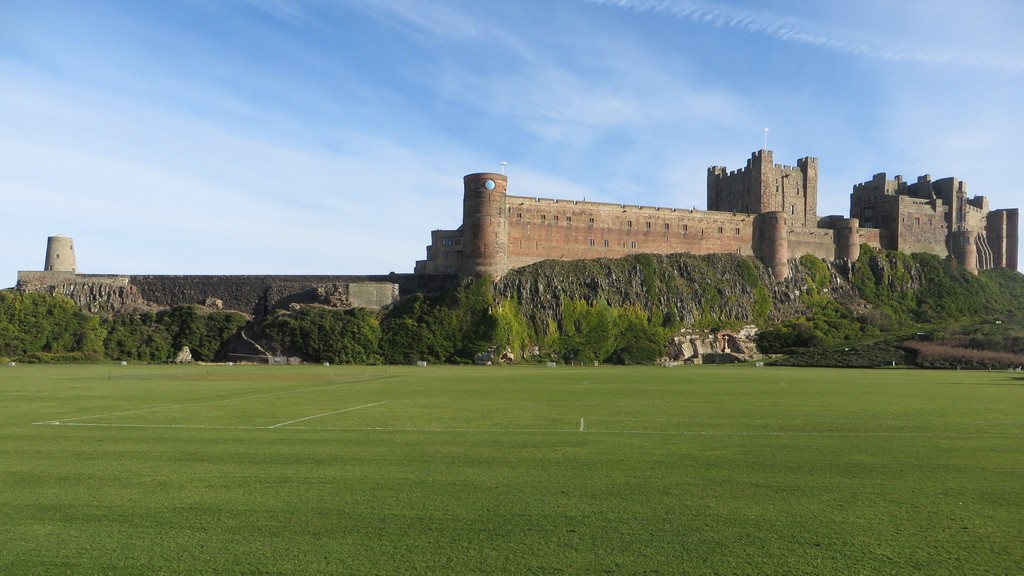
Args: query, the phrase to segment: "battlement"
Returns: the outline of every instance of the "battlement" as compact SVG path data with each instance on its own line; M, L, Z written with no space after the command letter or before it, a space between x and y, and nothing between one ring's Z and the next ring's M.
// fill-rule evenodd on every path
M541 207L548 205L553 207L578 206L582 208L591 207L597 208L606 207L642 211L648 211L652 210L657 212L662 211L670 212L685 211L693 212L697 208L687 209L646 205L639 205L581 200L572 200L536 197L514 196L507 196L507 202L509 206L520 206L526 203L531 203L537 207Z

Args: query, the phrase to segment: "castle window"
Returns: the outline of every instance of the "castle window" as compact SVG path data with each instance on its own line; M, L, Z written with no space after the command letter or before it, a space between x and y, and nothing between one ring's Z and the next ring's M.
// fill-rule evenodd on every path
M595 239L591 238L593 239L589 239L589 245L590 247L594 247L595 245Z
M517 213L516 216L517 220L522 220L522 213Z
M795 215L795 205L791 205L790 208L790 213L791 215Z
M454 266L449 265L444 267L444 272L447 274L454 274L456 271Z
M651 230L652 226L652 223L650 222L646 222L645 225L645 229L647 230Z
M740 235L741 231L740 232L740 228L735 228L734 230L734 234L736 235Z
M637 244L636 241L631 241L630 244L630 248L633 249L637 248Z
M448 251L444 251L442 255L442 259L444 260L448 260L450 258L450 254Z
M546 222L546 215L541 215L540 217L540 221L542 222Z
M664 223L663 227L665 231L669 231L670 229L670 224L668 223Z
M919 217L915 217L914 222L915 226L920 226L920 219Z
M567 224L571 224L572 220L572 218L571 216L567 216L566 219L565 218Z
M609 242L606 238L604 241L603 239L603 247L607 248L608 246L609 248Z
M628 229L632 229L633 227L633 222L630 220L629 219L626 223L626 228Z
M442 245L446 246L450 246L454 243L452 237L443 237L442 240Z
M461 245L461 238L455 238L454 241L454 245L457 246Z
M557 224L559 220L559 216L555 215L554 218L553 217L555 223Z
M724 230L723 227L717 227L717 233L719 234L723 234Z
M593 225L595 223L595 219L592 217L590 217L589 220L589 224Z

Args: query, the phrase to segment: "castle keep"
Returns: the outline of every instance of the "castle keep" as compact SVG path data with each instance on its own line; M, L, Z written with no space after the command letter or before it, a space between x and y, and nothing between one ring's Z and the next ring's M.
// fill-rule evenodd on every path
M744 168L732 171L718 165L707 169L707 211L507 195L507 176L494 173L478 173L464 176L463 224L455 230L433 230L426 259L416 262L415 274L503 275L506 271L546 259L572 260L646 253L733 253L756 256L781 280L789 276L788 260L807 254L830 260L857 260L862 244L884 249L950 255L971 272L994 267L1017 268L1018 209L989 211L986 197L967 198L965 183L952 177L934 181L926 175L910 186L899 177L889 181L883 173L853 188L850 217L817 215L818 159L803 157L793 166L774 164L771 150L755 151Z

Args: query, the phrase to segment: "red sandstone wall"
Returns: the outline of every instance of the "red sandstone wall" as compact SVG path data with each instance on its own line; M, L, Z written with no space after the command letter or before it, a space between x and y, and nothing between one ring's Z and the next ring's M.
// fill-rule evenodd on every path
M899 197L899 205L900 215L897 223L898 237L898 249L906 253L927 252L943 256L947 256L946 241L948 230L945 220L948 207L938 205L938 210L934 209L932 203L906 197Z
M578 259L621 256L640 253L735 253L752 255L752 215L573 201L509 196L507 200L509 240L509 267L517 267L545 259Z
M810 254L820 258L831 260L835 258L834 230L813 228L794 228L789 231L788 248L789 258L797 258L805 254Z

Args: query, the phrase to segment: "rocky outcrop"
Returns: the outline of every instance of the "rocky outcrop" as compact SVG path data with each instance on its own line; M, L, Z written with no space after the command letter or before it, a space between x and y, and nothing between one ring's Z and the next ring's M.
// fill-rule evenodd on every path
M192 363L193 359L190 348L187 346L183 346L175 358L174 363L179 364L185 364Z
M560 325L563 305L571 301L597 302L601 298L613 307L637 306L654 318L664 319L666 324L681 324L689 326L740 325L777 321L800 315L806 307L800 298L806 284L799 274L799 265L791 278L780 282L773 280L768 269L755 258L724 254L707 255L674 254L670 255L639 255L616 259L599 259L580 261L545 261L510 271L495 284L495 295L502 299L515 299L526 318L534 327L544 327L550 320Z
M691 364L748 362L760 359L764 356L758 352L755 340L758 328L754 326L746 326L739 331L706 331L685 329L671 339L666 348L666 361Z
M50 294L65 296L70 299L80 308L91 313L110 313L152 308L151 304L145 301L138 289L129 284L115 283L99 281L81 281L79 282L64 282L46 287L43 291Z

